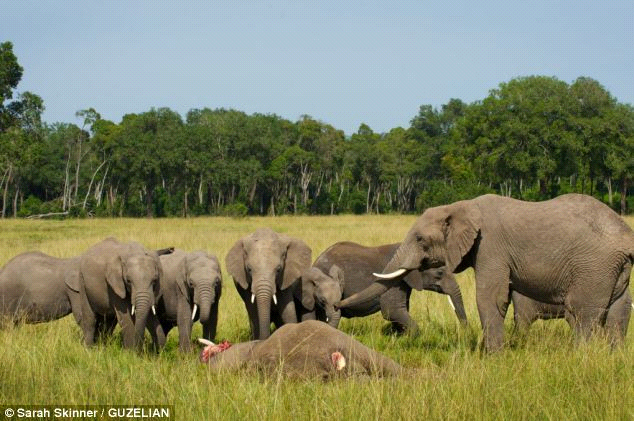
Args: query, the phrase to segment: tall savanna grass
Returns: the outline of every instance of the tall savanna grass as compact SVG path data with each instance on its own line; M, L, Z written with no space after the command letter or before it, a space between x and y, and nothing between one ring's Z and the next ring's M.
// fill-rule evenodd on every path
M628 334L624 348L613 350L599 338L577 348L564 321L538 321L524 338L512 335L512 317L507 316L507 348L495 356L480 352L481 330L476 308L473 271L467 271L459 275L470 326L461 329L445 297L431 292L413 292L411 310L422 331L418 337L392 335L380 315L342 321L341 328L361 341L391 357L408 368L402 377L393 379L358 379L298 382L277 377L265 378L251 373L215 374L199 363L196 353L184 355L177 351L177 332L171 331L166 349L159 356L149 353L141 355L122 349L118 336L87 350L81 343L81 331L71 317L40 325L6 326L0 333L0 403L5 404L174 404L177 420L243 419L262 420L316 419L341 420L431 419L560 420L618 420L634 418L634 348L632 333ZM235 241L263 226L303 239L313 249L313 259L334 242L348 240L373 246L402 240L416 216L381 216L290 217L159 219L95 219L56 221L0 220L0 265L23 251L38 250L61 258L77 255L109 235L124 241L136 240L150 248L173 246L187 250L203 249L217 255L223 266L224 281L217 338L243 342L249 335L246 311L224 266L224 257ZM197 324L193 335L202 335Z

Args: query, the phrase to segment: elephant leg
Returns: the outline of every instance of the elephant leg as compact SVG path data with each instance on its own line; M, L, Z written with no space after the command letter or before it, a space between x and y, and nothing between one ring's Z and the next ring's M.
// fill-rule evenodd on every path
M123 343L124 348L134 348L136 345L135 337L136 335L135 329L134 322L131 316L127 310L122 311L120 310L116 310L116 315L118 323L121 327L121 331Z
M87 298L83 292L80 297L81 316L80 323L81 328L83 332L84 338L84 343L86 346L90 346L94 345L97 331L97 317L90 305Z
M397 332L402 333L417 334L419 330L416 320L412 319L408 311L409 307L409 299L411 292L411 288L401 281L397 286L390 288L380 296L380 302L381 312L384 319L391 322L393 327Z
M252 340L260 338L259 327L257 311L255 304L251 303L251 295L250 291L237 287L237 289L245 305L247 312L251 329L251 338Z
M495 352L503 348L504 340L504 321L510 300L509 277L508 270L496 269L492 268L488 269L476 268L476 300L480 319L483 331L484 343L484 347L487 352Z
M609 308L606 319L606 331L612 345L615 346L622 344L626 335L632 309L632 299L628 288Z
M67 289L67 293L70 303L73 316L78 325L81 326L81 297L78 292Z
M586 294L585 290L578 288L569 291L568 296L565 301L566 307L566 313L572 313L573 317L567 316L574 321L574 330L577 343L588 340L597 329L601 326L605 326L608 307L610 297L608 295L596 293L593 295Z
M203 338L213 341L215 340L218 319L218 315L219 301L218 302L219 295L216 295L217 298L212 305L210 313L208 322L203 324Z
M283 324L294 323L298 322L296 309L294 300L291 292L287 290L284 293L280 294L278 306L280 315Z
M191 351L191 335L193 323L191 317L192 310L189 304L184 297L179 299L177 313L177 323L179 335L179 350L182 352L187 352Z
M152 338L153 348L155 353L159 353L164 347L166 342L166 334L163 329L157 317L153 315L148 316L147 324L147 328L149 331Z
M524 334L527 333L531 325L537 318L537 309L534 308L533 301L527 297L514 292L512 294L514 325L514 331L520 334Z

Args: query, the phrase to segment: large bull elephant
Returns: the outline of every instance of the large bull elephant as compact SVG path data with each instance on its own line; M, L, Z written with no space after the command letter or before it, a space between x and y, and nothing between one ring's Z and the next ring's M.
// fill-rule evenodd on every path
M372 273L381 271L389 261L398 247L398 243L372 247L368 247L352 242L338 242L329 247L316 259L311 268L302 275L302 306L308 310L315 311L317 320L325 321L336 328L341 317L364 317L380 310L384 318L392 323L395 330L402 332L407 330L414 332L419 329L409 313L409 302L412 289L433 291L449 295L456 314L461 323L466 324L466 317L460 289L453 275L442 268L430 269L423 272L413 271L389 287L382 284L376 284L369 291L369 299L341 310L335 310L334 306L337 302L363 290L372 285L374 280ZM375 288L382 288L377 296Z
M218 309L222 286L222 277L219 263L216 257L204 251L186 252L177 248L173 253L160 256L164 275L161 281L161 288L162 292L158 307L158 313L165 335L177 324L179 333L179 347L181 351L189 351L191 347L191 337L192 323L199 320L203 327L203 338L211 340L215 337L218 319Z
M381 282L391 284L413 270L445 266L456 273L472 266L475 270L477 307L483 329L485 350L494 351L503 347L503 322L509 303L511 289L540 302L564 305L567 319L572 320L578 338L588 338L596 326L605 326L607 314L613 306L620 306L627 290L634 257L634 233L617 214L604 204L588 196L576 194L568 194L543 202L527 202L495 195L488 195L447 205L427 209L417 220L384 270ZM620 341L624 335L611 323L606 326L613 341ZM354 304L358 297L352 296L338 304L343 308Z
M301 240L277 233L268 228L262 228L237 241L226 256L226 268L233 278L237 289L246 307L250 322L253 339L265 339L269 337L271 320L279 327L283 324L298 322L294 298L294 291L301 275L311 264L311 249Z
M156 316L155 306L160 293L160 279L162 275L162 269L157 252L149 250L136 242L122 243L113 238L108 238L88 249L80 258L80 274L77 287L80 295L81 311L81 320L80 325L83 331L85 345L94 345L95 337L101 329L111 330L115 322L119 323L122 329L124 348L139 348L142 344L146 325L151 334L156 349L165 341L163 332Z
M40 252L35 251L20 254L11 259L0 271L0 317L15 322L37 323L55 320L72 313L79 324L81 314L79 302L78 280L79 274L79 257L63 258L54 257Z

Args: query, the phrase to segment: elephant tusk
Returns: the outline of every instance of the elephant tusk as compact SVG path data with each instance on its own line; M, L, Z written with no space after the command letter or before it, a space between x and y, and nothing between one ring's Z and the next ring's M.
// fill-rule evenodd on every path
M373 273L373 275L379 278L384 279L393 279L398 277L402 275L407 272L407 269L402 268L388 274Z
M330 319L328 318L330 317L326 317L326 323L328 323Z
M132 317L135 313L135 305L132 305L131 312Z
M153 315L157 316L156 315L156 310L154 305L153 304L151 308Z
M207 346L215 346L215 345L212 341L202 338L198 338L199 343L200 343Z
M252 292L251 301L252 305L255 301L255 296Z
M276 295L274 294L273 294L272 298L275 305L277 305L278 302L277 301Z
M455 307L452 300L450 296L448 294L447 298L449 303L454 311L455 311Z
M191 320L193 321L196 315L196 313L198 308L197 304L194 304L193 310L192 313Z

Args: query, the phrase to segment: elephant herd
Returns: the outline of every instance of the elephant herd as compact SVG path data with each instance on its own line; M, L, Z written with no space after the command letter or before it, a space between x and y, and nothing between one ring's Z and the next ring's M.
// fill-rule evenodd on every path
M523 330L538 318L565 318L579 339L587 339L596 327L604 327L613 345L621 342L627 332L632 303L628 285L634 257L634 232L607 206L586 195L568 194L543 202L527 202L490 194L428 209L418 218L401 243L370 247L343 241L330 246L312 263L311 248L303 241L263 227L237 241L226 255L225 265L247 310L253 340L242 344L213 344L218 320L218 305L222 289L222 275L218 258L203 251L191 252L170 248L152 251L135 242L123 243L109 237L76 257L60 259L37 252L22 253L9 261L0 272L0 310L3 317L33 323L54 320L72 313L82 330L85 344L92 345L99 336L109 335L119 323L125 348L139 348L147 328L156 350L164 346L167 333L178 326L180 350L190 351L192 323L200 319L206 346L200 359L215 367L236 367L255 362L267 366L282 364L290 371L394 374L400 366L337 330L341 317L362 317L379 311L397 332L417 333L418 327L408 312L412 289L446 293L459 321L466 325L466 315L460 289L453 275L470 267L475 270L476 300L487 352L499 350L503 345L503 321L512 300L516 326ZM271 322L278 328L272 335Z

